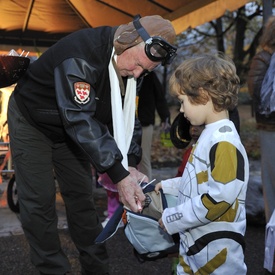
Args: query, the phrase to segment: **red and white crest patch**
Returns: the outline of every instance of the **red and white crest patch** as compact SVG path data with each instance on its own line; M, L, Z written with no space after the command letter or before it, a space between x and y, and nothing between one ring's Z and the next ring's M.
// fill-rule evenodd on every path
M81 104L85 104L89 102L90 100L90 96L89 98L90 92L90 84L83 82L77 82L75 83L74 84L74 90L75 94L74 99L77 103Z

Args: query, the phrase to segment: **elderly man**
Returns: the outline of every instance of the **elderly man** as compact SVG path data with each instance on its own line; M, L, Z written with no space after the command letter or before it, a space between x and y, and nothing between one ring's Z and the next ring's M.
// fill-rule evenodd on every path
M138 207L143 204L145 197L138 183L143 177L135 168L141 157L140 142L140 129L135 121L135 109L136 79L145 72L153 70L157 65L170 63L176 54L176 49L172 44L175 38L175 32L170 22L159 16L149 16L141 18L136 16L133 22L117 27L100 27L80 30L65 37L50 48L36 61L30 65L25 75L21 78L10 99L8 115L8 122L19 197L20 213L23 229L30 245L31 259L41 274L64 274L70 271L70 263L60 247L57 226L57 216L55 210L55 190L54 171L66 206L69 229L73 240L80 253L80 261L82 268L82 274L108 274L108 256L104 244L95 245L94 240L102 229L93 201L91 169L90 163L98 172L106 172L118 188L121 202L134 211L138 211Z

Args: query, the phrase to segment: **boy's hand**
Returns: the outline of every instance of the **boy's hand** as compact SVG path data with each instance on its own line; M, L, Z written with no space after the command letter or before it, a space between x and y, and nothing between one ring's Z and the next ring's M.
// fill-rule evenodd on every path
M163 230L167 232L167 231L163 223L162 219L161 217L158 221L159 225Z
M162 183L160 182L155 185L155 189L154 189L157 194L158 194L160 189L162 189Z

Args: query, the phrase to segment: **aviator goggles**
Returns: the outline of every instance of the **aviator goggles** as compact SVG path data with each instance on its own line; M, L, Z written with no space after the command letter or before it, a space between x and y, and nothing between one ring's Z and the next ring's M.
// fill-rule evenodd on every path
M171 64L171 63L176 56L177 54L176 55L177 48L169 43L161 37L157 36L150 37L150 36L145 29L144 29L139 20L141 18L140 15L136 15L133 20L133 24L138 33L141 37L145 43L145 52L148 58L152 61L157 62L161 62L162 65Z

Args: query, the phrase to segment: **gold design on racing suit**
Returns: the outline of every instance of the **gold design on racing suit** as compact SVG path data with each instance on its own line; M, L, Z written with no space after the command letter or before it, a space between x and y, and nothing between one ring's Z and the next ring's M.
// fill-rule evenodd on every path
M208 214L207 212L206 218L212 221L224 221L233 222L235 219L237 210L239 205L238 200L231 206L230 205L230 204L224 201L220 202L217 202L207 194L202 195L202 202L204 206L208 209ZM225 213L222 216L221 213Z
M192 271L189 265L186 263L181 255L179 257L179 263L183 268L183 269L186 274L203 275L208 275L215 271L218 267L225 263L227 255L227 249L225 248L219 252L216 256L209 261L202 267L200 267L194 274Z
M213 154L211 160L211 166L212 172L211 172L213 179L217 182L223 183L225 184L232 181L236 179L237 175L237 167L238 163L237 158L237 151L236 147L232 144L228 142L219 142L215 148L215 151L212 151ZM226 158L223 156L227 156Z

